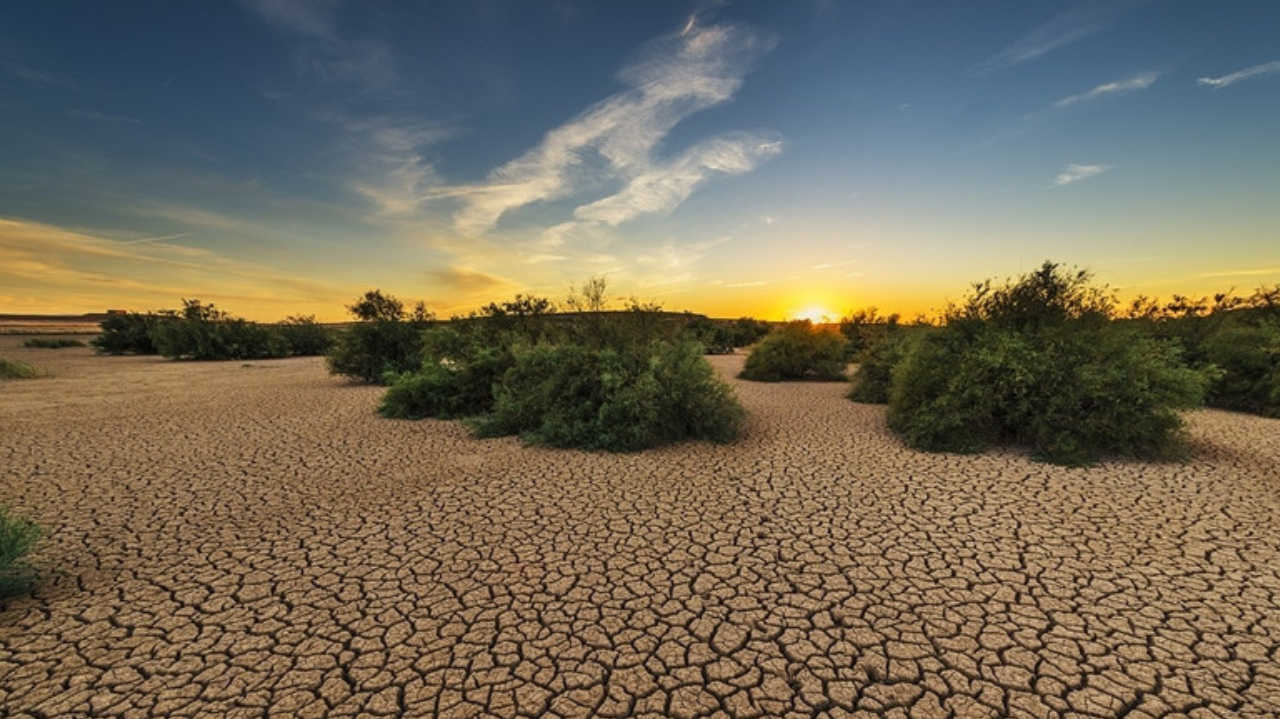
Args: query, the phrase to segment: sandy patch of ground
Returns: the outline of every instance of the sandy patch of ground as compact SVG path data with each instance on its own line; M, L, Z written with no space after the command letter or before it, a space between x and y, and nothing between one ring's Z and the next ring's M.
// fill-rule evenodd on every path
M907 451L884 427L883 408L849 403L840 384L733 384L751 415L746 437L731 446L687 444L632 456L522 448L515 440L474 440L453 423L384 421L373 413L379 390L328 377L318 358L186 365L152 358L94 357L88 349L24 350L17 338L0 338L0 355L48 370L47 379L0 383L0 498L36 512L53 531L38 557L49 569L34 596L9 600L0 612L0 715L43 717L635 716L810 717L1280 717L1280 422L1211 410L1191 416L1196 456L1186 463L1110 462L1088 470L1042 466L1013 451L973 457ZM739 356L712 360L727 377L741 364Z

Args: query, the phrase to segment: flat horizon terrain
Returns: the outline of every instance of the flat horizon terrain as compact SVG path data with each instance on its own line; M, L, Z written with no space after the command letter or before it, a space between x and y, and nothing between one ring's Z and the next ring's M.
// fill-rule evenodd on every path
M1239 717L1280 717L1280 421L1209 409L1189 414L1192 455L1186 462L1109 461L1085 470L1038 464L1016 450L961 456L910 451L885 428L884 407L850 403L844 383L760 384L734 380L744 355L710 358L750 412L744 436L732 445L688 443L626 456L524 447L515 439L475 440L457 423L391 421L374 413L381 390L327 375L322 358L181 364L152 357L97 357L87 348L26 350L17 337L0 337L0 356L45 369L44 379L0 382L0 500L30 511L51 531L36 556L44 569L35 593L0 604L0 717L535 717Z

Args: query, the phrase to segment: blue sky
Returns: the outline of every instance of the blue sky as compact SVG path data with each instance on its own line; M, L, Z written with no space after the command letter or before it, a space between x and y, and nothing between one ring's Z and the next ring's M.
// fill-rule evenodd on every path
M609 2L380 2L276 0L194 3L43 1L0 6L0 312L68 312L175 307L182 297L199 297L245 316L270 320L301 312L341 320L343 302L374 286L452 315L524 291L561 299L571 284L602 274L616 293L716 315L780 317L821 309L833 315L869 305L909 313L941 307L979 279L1017 274L1050 259L1089 269L1124 295L1201 294L1280 283L1280 4L1273 2Z

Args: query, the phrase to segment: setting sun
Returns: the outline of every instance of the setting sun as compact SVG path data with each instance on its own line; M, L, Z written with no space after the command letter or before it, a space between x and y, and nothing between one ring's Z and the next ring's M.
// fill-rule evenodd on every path
M801 309L794 311L788 313L788 319L807 320L815 324L825 324L839 321L839 314L819 305L809 305Z

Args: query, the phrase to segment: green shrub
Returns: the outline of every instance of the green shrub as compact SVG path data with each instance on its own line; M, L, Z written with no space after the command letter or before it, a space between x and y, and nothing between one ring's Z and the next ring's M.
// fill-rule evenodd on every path
M288 353L293 356L313 356L322 355L329 351L334 342L331 332L315 320L314 316L293 316L277 324L275 330L287 345Z
M19 361L0 358L0 379L30 379L40 376L40 371L26 363Z
M745 413L727 386L716 378L697 343L657 341L625 347L592 347L570 343L515 346L514 363L496 387L493 412L472 422L480 436L520 435L525 441L552 446L613 451L633 451L680 440L697 439L726 442L736 437Z
M14 513L12 509L4 505L0 505L0 596L9 596L26 590L35 579L36 571L26 557L34 548L44 531L38 524L28 518Z
M484 344L477 336L464 334L453 327L437 327L422 333L422 364L416 371L403 373L390 377L389 387L382 399L379 412L387 417L405 419L437 418L452 419L478 415L491 411L494 401L494 386L515 361L508 343Z
M1202 347L1207 360L1222 373L1210 389L1208 400L1210 405L1272 417L1280 417L1280 325L1267 325L1227 327L1207 338Z
M422 353L423 347L422 333L430 324L431 316L421 303L412 315L406 314L400 301L373 289L347 308L359 320L337 336L326 357L329 372L365 382L387 384L402 374L418 369L423 361Z
M115 314L107 316L100 324L101 334L89 343L100 352L114 355L127 354L158 354L152 338L153 329L162 322L171 321L176 313L157 314L153 313L144 314L131 312L126 314Z
M858 402L880 404L888 403L891 394L893 371L909 353L917 342L928 332L928 328L900 328L883 335L866 346L855 358L859 364L851 380L850 399Z
M1178 411L1199 405L1215 373L1190 369L1182 362L1179 347L1105 320L1111 308L1104 295L1088 286L1086 273L1067 274L1048 262L1039 271L998 289L982 283L964 306L949 310L947 325L917 341L894 370L888 421L914 447L937 451L974 452L1001 441L1029 444L1039 458L1059 464L1084 465L1110 453L1140 456L1166 456L1177 450L1183 424Z
M815 328L808 320L790 322L776 329L757 344L746 360L743 371L738 375L744 379L767 382L793 380L809 380L836 381L845 379L845 342L839 334L833 331Z
M31 338L24 341L23 346L29 348L57 349L75 347L85 347L86 343L78 339L62 338Z
M166 358L198 361L280 358L288 355L288 345L281 335L268 326L229 316L211 304L204 304L198 300L183 300L184 307L180 315L155 324L151 331L151 338L157 351Z

